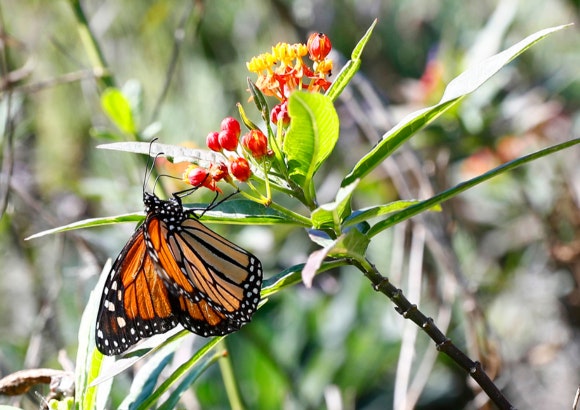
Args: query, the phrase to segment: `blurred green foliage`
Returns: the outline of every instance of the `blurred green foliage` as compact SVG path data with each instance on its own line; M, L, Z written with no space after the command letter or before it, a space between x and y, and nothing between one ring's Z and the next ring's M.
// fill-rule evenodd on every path
M303 42L311 31L325 32L332 39L338 69L374 18L380 20L363 56L360 75L338 100L342 139L329 161L346 172L404 114L438 101L445 83L469 66L542 28L578 20L578 2L510 1L310 1L306 0L178 2L91 1L81 2L118 86L132 96L132 108L139 114L140 129L158 121L162 143L203 145L205 136L226 116L236 114L235 103L248 104L245 62L280 41ZM91 128L115 129L100 109L99 80L94 79L69 1L29 1L0 3L6 53L2 72L17 92L10 97L13 150L8 152L10 128L3 131L2 182L9 198L0 225L0 372L1 376L23 368L75 366L58 353L75 358L79 319L105 259L116 256L134 227L117 225L25 242L23 238L42 230L91 217L116 215L141 209L143 163L133 155L97 150ZM580 280L579 153L577 147L498 178L446 204L444 212L416 219L381 234L371 245L368 256L442 327L457 345L498 375L497 383L518 408L562 408L572 403L579 372ZM465 374L447 359L437 356L434 345L405 322L356 270L346 269L318 276L312 289L299 286L275 295L247 327L227 338L228 349L246 408L340 408L403 408L398 395L419 396L416 409L486 408ZM453 111L428 128L358 187L357 207L402 199L424 198L526 152L577 136L580 89L577 71L580 41L577 28L571 28L530 50ZM217 230L262 258L268 276L304 259L313 249L302 230L218 226ZM212 367L182 399L182 408L229 408L218 366ZM319 177L321 201L330 200L343 175L336 175L325 165ZM182 37L175 69L165 97L161 99L176 39ZM118 405L133 373L118 375L112 401ZM3 81L0 124L6 125L7 96ZM20 405L38 409L38 399L31 392ZM11 160L14 166L9 179L5 168ZM423 275L412 276L418 262ZM184 18L183 32L176 31Z

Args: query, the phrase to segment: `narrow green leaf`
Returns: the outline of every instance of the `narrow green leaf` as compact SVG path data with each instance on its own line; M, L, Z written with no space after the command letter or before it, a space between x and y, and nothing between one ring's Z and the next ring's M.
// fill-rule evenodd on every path
M120 408L131 408L131 406L137 405L146 400L149 395L153 392L160 376L162 372L169 364L174 355L175 345L161 349L139 368L136 374L133 378L129 392L119 407Z
M239 111L240 117L245 126L250 130L259 129L259 127L247 117L247 115L242 105L238 103L237 106Z
M75 382L75 404L76 408L87 409L91 410L96 409L103 409L111 387L111 383L103 383L98 386L91 385L97 377L103 365L114 360L113 358L104 356L96 349L95 340L95 325L99 303L103 288L111 266L110 260L103 268L101 275L97 284L89 296L89 300L83 313L79 327L78 340L79 343L77 352Z
M158 410L171 410L176 408L181 397L185 391L189 390L192 384L207 370L215 363L223 357L223 352L219 353L214 353L211 357L205 358L201 361L187 374L183 378L178 384L174 383L172 387L172 390L169 396L158 408Z
M375 19L365 34L355 47L351 55L351 59L344 66L339 73L329 89L327 90L326 95L333 101L335 101L354 76L360 67L361 63L361 56L365 46L369 40L373 30L377 23L377 19Z
M285 138L283 148L288 162L289 176L294 182L303 187L304 193L312 198L313 191L312 180L315 173L334 148L339 137L339 120L331 99L321 94L314 94L303 92L294 92L289 99L289 112L291 119L290 128Z
M261 297L263 300L276 293L290 286L296 285L301 282L301 272L305 265L306 264L298 264L288 268L274 276L264 280L264 282L261 293ZM346 265L345 260L332 260L323 262L320 268L318 269L317 274Z
M527 163L556 152L573 146L580 143L580 137L566 142L549 147L506 163L470 180L461 183L426 200L420 202L392 215L372 226L367 235L371 237L388 228L436 206L454 197L468 189L486 181L496 176L509 171Z
M47 230L37 233L25 238L25 240L30 240L57 233L86 228L96 227L101 226L125 222L140 222L144 217L144 213L134 213L110 217L98 218L93 218L79 221L59 227Z
M208 354L213 347L222 340L224 336L219 336L212 339L194 354L194 356L183 364L162 383L145 401L141 402L137 408L139 410L143 410L152 408L152 405L158 401L176 382L180 378L193 369L204 356Z
M349 227L376 217L403 210L413 205L420 203L422 201L416 200L402 200L389 203L385 205L375 206L368 208L358 210L352 213L345 221L343 225L345 227ZM440 205L437 205L430 209L432 211L441 211Z
M534 44L548 35L567 26L560 26L546 29L533 34L506 50L483 61L467 70L449 83L440 102L436 105L420 110L408 115L387 133L383 137L381 141L366 155L360 160L342 182L342 186L346 186L358 178L363 178L396 150L402 144L418 131L456 104L465 96L478 88L503 67Z
M169 159L174 163L185 162L191 162L206 167L213 163L226 162L226 158L220 153L215 152L208 149L198 149L175 145L143 142L130 141L128 142L121 142L101 144L96 148L150 155L153 157L159 156L163 156Z
M223 202L218 206L204 213L201 219L204 223L258 225L270 225L287 224L304 226L303 222L288 215L271 208L247 199L234 199ZM204 210L208 204L188 204L186 208L194 210Z
M101 104L104 111L112 122L122 131L128 134L132 135L136 134L135 120L131 108L131 106L128 100L118 88L109 87L104 91L101 97Z
M247 82L255 104L259 112L266 117L267 120L269 113L269 108L265 98L263 94L260 89L256 87L256 85L252 82L250 78L247 78Z
M115 361L106 366L98 377L93 380L91 385L95 386L110 380L114 377L132 367L138 362L150 357L166 353L158 353L166 350L170 352L176 349L180 340L191 333L184 329L175 328L165 333L155 335L140 342L138 346L121 356L117 356Z

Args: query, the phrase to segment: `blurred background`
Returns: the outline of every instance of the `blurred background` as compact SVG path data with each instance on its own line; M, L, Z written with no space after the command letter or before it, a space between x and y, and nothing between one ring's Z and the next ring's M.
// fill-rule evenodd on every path
M337 102L341 123L341 140L317 179L321 204L332 199L343 175L405 114L437 102L446 84L464 69L543 28L578 21L578 0L524 1L339 0L158 1L90 0L81 3L118 87L131 97L142 129L158 126L160 142L203 146L207 133L216 129L224 116L237 116L236 102L241 102L256 122L259 116L248 101L245 62L279 42L305 42L311 31L325 32L332 40L336 74L375 17L379 22L364 53L360 73ZM142 209L143 160L135 155L95 149L107 139L93 137L95 129L115 131L100 108L98 88L70 1L1 0L3 80L0 106L2 157L0 189L0 377L25 368L74 366L79 318L105 261L116 256L135 228L131 223L77 231L29 241L23 239L37 232L88 218L117 215ZM368 258L474 360L478 359L517 408L570 408L580 381L580 151L576 146L475 188L443 206L443 212L417 217L375 237ZM312 290L298 285L273 296L244 329L226 339L244 402L252 409L460 409L493 408L461 369L437 352L431 340L396 313L391 302L379 293L353 268L319 275ZM352 208L383 204L398 199L425 198L514 158L579 135L580 79L580 37L576 26L552 35L533 47L457 107L420 133L359 185ZM211 227L262 258L267 278L304 259L314 250L305 231L289 227ZM183 398L181 408L229 408L218 366L212 367ZM132 373L117 377L112 409L128 388ZM31 392L19 402L24 408L38 408L39 398ZM167 86L169 67L174 63L174 74ZM19 403L1 396L0 403Z

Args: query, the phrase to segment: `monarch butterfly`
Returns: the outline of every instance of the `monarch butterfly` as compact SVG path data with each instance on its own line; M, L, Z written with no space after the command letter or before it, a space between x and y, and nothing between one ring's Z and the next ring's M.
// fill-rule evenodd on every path
M249 322L258 305L262 280L262 264L255 256L225 239L202 224L194 212L184 210L179 193L174 195L168 200L163 200L144 190L143 198L146 214L145 221L138 227L113 264L105 284L97 316L96 329L96 344L99 351L106 355L119 355L141 339L166 332L179 324L190 331L205 337L228 334L237 330L245 323Z

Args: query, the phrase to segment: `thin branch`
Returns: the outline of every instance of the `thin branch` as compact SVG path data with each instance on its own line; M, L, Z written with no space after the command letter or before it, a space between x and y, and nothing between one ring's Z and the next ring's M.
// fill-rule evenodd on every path
M396 306L396 311L401 314L404 318L409 319L419 326L436 344L436 349L448 356L469 374L496 405L501 410L515 410L515 408L507 399L483 370L481 364L477 361L473 361L458 348L454 345L450 339L445 336L434 323L433 319L426 316L413 304L406 298L401 290L393 285L386 277L382 276L375 266L366 260L362 260L352 259L353 265L357 266L372 283L375 290L385 294Z
M86 69L67 73L57 77L50 78L33 83L13 86L15 81L10 80L8 81L4 81L0 90L0 96L9 91L17 93L29 94L41 91L58 85L76 82L88 79L93 79L102 77L105 73L96 69Z

